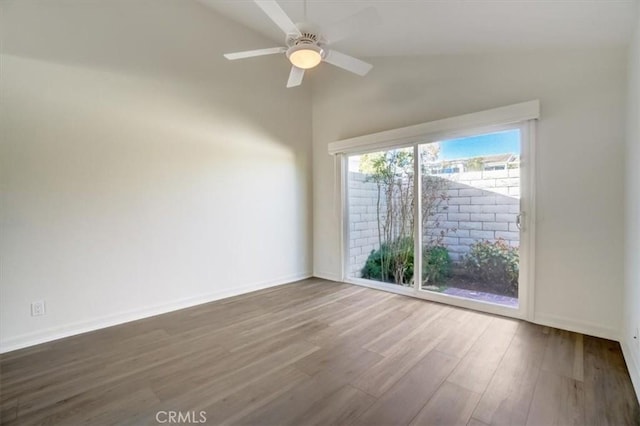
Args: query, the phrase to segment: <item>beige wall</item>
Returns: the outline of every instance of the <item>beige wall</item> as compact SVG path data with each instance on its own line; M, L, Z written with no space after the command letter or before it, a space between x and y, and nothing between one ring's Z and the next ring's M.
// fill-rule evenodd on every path
M566 50L503 54L373 59L374 69L364 80L324 67L314 80L313 103L314 266L315 275L337 278L340 272L339 210L336 194L334 160L327 153L327 143L342 139L536 99L540 100L542 109L537 142L537 234L535 312L535 321L607 337L618 338L621 324L623 265L623 235L622 214L623 192L623 166L626 64L625 48L577 51Z
M311 273L310 86L285 90L288 67L283 58L269 57L237 62L226 62L221 53L248 46L263 47L265 41L247 29L221 18L199 3L179 0L127 1L22 0L1 2L2 65L0 119L0 151L1 219L0 350L8 349L303 277ZM46 300L46 316L30 317L30 302Z
M640 107L640 8L639 6L636 30L629 52L628 118L627 123L626 172L625 249L626 258L624 300L624 316L622 341L626 359L639 401L640 401L640 256Z

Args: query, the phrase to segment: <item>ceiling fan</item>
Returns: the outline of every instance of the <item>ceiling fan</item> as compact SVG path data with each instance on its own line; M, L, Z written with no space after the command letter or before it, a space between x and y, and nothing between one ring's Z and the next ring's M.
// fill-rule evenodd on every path
M375 9L370 7L337 23L330 26L322 32L318 31L311 25L307 23L295 24L275 0L253 0L263 11L286 35L285 40L286 47L276 47L223 54L228 60L234 60L266 55L284 53L292 65L286 88L298 86L302 83L305 71L315 67L323 61L361 76L367 75L373 65L361 60L332 49L327 48L329 44L342 39L362 27L378 24L380 19ZM306 17L306 1L305 3L305 19Z

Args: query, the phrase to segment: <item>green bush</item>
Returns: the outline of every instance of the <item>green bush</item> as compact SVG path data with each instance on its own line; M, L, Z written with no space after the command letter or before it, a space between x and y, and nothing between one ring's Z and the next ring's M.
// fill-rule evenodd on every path
M361 272L361 277L368 279L374 279L382 282L383 269L382 262L383 257L385 258L390 255L390 251L387 244L383 244L379 250L372 250Z
M386 243L382 245L380 249L371 252L361 272L363 278L405 285L410 285L413 278L414 266L413 239L409 238L402 238L390 244ZM444 246L433 246L424 248L423 255L423 271L422 276L423 282L436 283L441 282L450 275L451 263L448 251Z
M499 239L496 241L483 241L473 244L469 253L465 256L463 264L466 272L481 281L486 282L501 288L512 294L517 294L519 268L519 258L518 249L510 246L506 241Z
M363 278L406 285L409 285L413 277L413 240L410 238L403 238L390 243L383 243L380 248L371 252L361 272Z
M423 283L438 283L443 281L450 275L451 269L451 260L447 248L443 246L432 246L434 247L425 248L423 255Z

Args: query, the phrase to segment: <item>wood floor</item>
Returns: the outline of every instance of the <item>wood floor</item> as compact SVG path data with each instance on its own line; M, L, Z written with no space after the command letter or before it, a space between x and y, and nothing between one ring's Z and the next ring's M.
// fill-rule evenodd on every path
M364 288L314 279L224 300L5 354L0 357L1 417L3 425L156 424L156 412L178 411L197 417L204 410L207 424L268 425L571 425L640 425L640 411L618 343ZM159 419L166 421L169 413L161 413Z

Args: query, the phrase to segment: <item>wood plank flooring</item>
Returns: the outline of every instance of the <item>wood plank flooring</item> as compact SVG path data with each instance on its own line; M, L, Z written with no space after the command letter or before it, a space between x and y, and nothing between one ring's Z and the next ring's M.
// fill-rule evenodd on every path
M268 425L640 425L640 410L618 343L596 338L369 289L317 279L309 279L0 355L0 423L8 425L155 424L157 411L178 411L195 415L204 410L207 424Z

